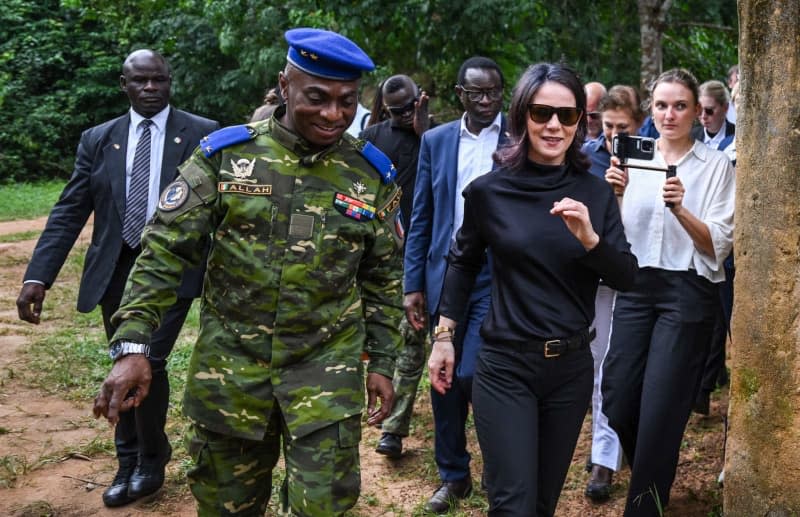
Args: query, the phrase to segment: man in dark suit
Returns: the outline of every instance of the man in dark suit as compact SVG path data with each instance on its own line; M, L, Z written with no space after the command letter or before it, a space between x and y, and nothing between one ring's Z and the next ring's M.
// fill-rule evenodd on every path
M472 57L464 62L459 71L456 92L465 110L464 115L459 119L429 130L422 136L410 227L407 233L404 260L404 305L409 323L417 330L437 320L438 306L447 265L446 260L450 246L463 220L463 189L474 179L493 169L492 153L507 141L505 118L501 114L504 82L501 70L493 60L483 57ZM470 456L466 449L465 426L477 353L482 342L478 331L489 308L490 280L488 265L480 273L473 288L466 316L460 320L468 323L455 334L457 380L444 396L431 389L435 429L435 456L442 484L427 503L426 510L437 513L447 513L457 500L468 496L472 489L469 466ZM434 341L437 333L453 330L434 328Z
M163 56L150 50L137 50L128 56L123 64L120 86L130 100L131 110L122 116L86 130L81 136L73 174L53 209L28 266L17 302L19 318L38 325L46 290L51 287L89 216L95 213L91 244L86 254L76 307L81 312L89 312L100 304L107 338L115 331L110 319L118 307L129 272L140 250L139 240L144 223L154 213L160 191L175 178L178 165L189 157L201 138L219 127L217 122L169 107L171 76L169 66ZM164 431L169 395L166 362L194 297L199 296L202 286L202 271L186 270L177 299L152 337L150 359L153 371L150 394L136 410L123 414L115 430L115 443L119 467L113 482L103 495L105 505L111 507L124 505L155 492L163 485L165 467L171 456L171 448ZM112 350L112 356L125 353Z

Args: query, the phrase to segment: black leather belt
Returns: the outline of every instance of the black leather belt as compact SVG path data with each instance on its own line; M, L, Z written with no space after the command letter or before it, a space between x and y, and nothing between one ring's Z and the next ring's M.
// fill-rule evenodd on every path
M581 349L589 345L596 335L596 330L594 328L584 330L568 338L552 339L527 343L527 348L543 353L545 358L554 358L573 350Z

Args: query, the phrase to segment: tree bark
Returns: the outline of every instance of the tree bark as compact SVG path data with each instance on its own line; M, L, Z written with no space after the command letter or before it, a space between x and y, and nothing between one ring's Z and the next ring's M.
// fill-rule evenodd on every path
M657 78L662 71L662 62L663 58L662 47L662 42L666 21L667 14L672 4L672 0L638 0L638 10L640 26L641 60L640 69L641 89L644 93L649 90L650 83Z
M731 356L732 372L724 487L725 516L781 516L800 515L800 92L800 0L739 0L740 43L739 52L741 79L736 134L738 158L735 245L736 274Z

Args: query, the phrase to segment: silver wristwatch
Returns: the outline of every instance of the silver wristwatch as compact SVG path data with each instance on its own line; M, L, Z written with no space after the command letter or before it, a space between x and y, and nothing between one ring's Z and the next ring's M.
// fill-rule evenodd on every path
M149 345L127 341L120 340L111 344L109 348L109 355L113 362L124 356L132 354L143 354L149 358L150 354L150 349Z

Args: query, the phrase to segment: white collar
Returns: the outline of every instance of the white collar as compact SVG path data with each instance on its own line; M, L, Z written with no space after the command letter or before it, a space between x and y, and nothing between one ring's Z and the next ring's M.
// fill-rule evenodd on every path
M165 132L166 124L170 111L170 105L168 104L165 108L155 115L149 118L158 131ZM131 108L130 110L131 124L133 128L138 128L140 123L146 118Z
M481 134L485 131L494 131L498 133L500 132L502 120L502 112L498 112L498 113L492 123L488 126L482 129ZM466 124L467 117L467 113L465 111L460 120L460 129L459 134L463 136L467 134L474 136L480 136L478 135L474 135L468 128Z

